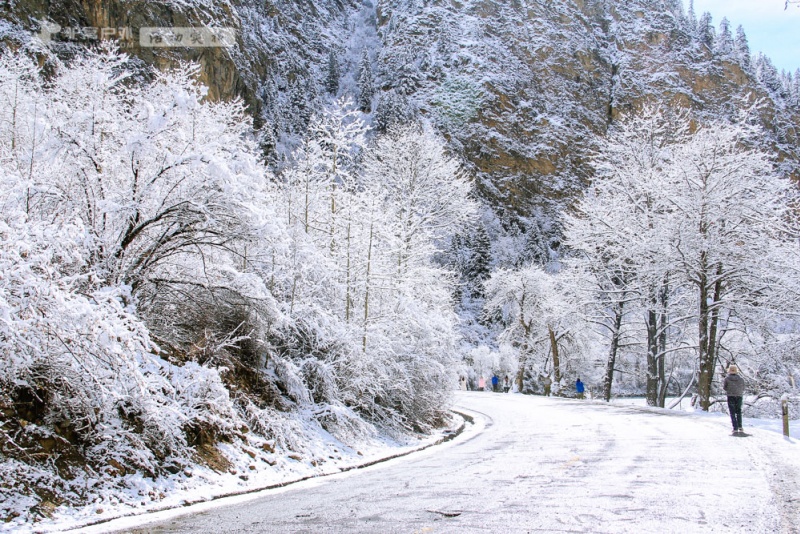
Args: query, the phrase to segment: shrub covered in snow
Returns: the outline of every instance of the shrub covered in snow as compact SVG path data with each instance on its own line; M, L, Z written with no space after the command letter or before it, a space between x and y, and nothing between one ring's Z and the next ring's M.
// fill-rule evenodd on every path
M302 453L321 432L342 443L355 443L381 432L427 431L444 421L450 378L447 371L455 350L454 323L450 300L452 277L433 260L457 226L474 212L467 182L457 163L445 154L442 140L427 130L406 130L368 147L364 139L365 128L348 102L342 100L311 122L309 139L280 177L272 177L260 161L249 121L240 102L207 102L193 66L154 75L148 83L128 78L126 57L106 47L59 66L47 79L25 55L8 53L0 57L0 401L0 466L3 516L48 516L57 505L88 503L102 494L119 500L149 498L141 480L180 475L198 460L221 472L229 468L222 449L262 445L271 450ZM439 186L448 186L450 194L439 197Z

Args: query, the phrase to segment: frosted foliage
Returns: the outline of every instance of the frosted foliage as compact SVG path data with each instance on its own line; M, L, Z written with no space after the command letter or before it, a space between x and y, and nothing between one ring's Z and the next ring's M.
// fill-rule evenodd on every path
M748 40L743 28L740 24L736 30L735 43L735 47L741 62L744 68L749 70L751 63L751 53Z
M374 84L374 78L371 66L371 61L368 50L365 48L360 62L358 66L357 87L358 85L358 105L361 110L365 112L372 112L372 101L375 93Z
M776 176L766 154L753 146L761 133L746 126L719 122L703 126L691 134L689 117L651 108L610 132L595 163L599 176L579 206L579 215L567 218L568 245L579 254L575 263L589 275L585 291L595 299L598 321L610 345L630 346L635 338L652 353L652 366L645 379L664 381L659 388L691 386L674 375L676 381L669 384L658 360L667 360L666 367L694 372L683 380L696 381L701 404L706 409L716 389L717 369L735 361L752 373L753 383L785 383L781 375L796 373L794 360L777 356L796 341L794 285L786 279L786 273L796 271L797 253L794 241L798 230L787 222L797 193L789 182ZM653 325L651 333L631 329L640 313ZM619 310L622 324L612 325L614 309Z
M144 476L153 480L180 475L200 450L207 461L228 462L216 446L225 441L234 457L238 447L267 440L280 450L306 451L321 434L353 445L382 432L425 432L445 421L456 342L451 296L454 277L433 260L455 231L476 214L469 183L457 162L446 154L443 141L427 129L399 132L367 147L361 115L348 100L333 101L323 113L309 119L309 134L279 177L269 176L259 161L250 126L240 102L207 102L194 65L156 75L146 84L127 78L126 57L110 49L99 49L58 68L45 85L34 62L10 53L0 57L0 351L0 406L13 417L3 420L4 455L2 489L22 487L3 511L29 510L55 487L61 501L74 505L89 502L101 494L128 502ZM66 467L33 458L51 444L68 460Z
M388 0L381 3L378 30L382 42L375 68L385 87L405 96L422 115L435 117L438 125L477 170L478 191L493 205L500 206L510 217L523 219L538 211L545 220L552 220L578 196L594 170L587 163L594 149L593 140L623 115L650 101L672 102L693 111L701 121L723 116L733 120L755 93L763 95L761 83L752 75L746 38L737 31L735 42L728 21L721 21L718 36L709 14L685 14L682 2L668 1L537 3L470 1L453 3ZM764 146L780 152L780 172L796 174L796 111L786 106L786 92L768 90L765 103L751 119L765 127Z
M443 142L427 127L421 131L416 127L396 128L386 136L379 139L365 161L365 173L373 180L368 185L375 193L383 196L390 205L396 206L397 212L393 214L399 224L400 232L399 237L404 246L413 246L415 239L430 239L437 243L451 235L476 214L475 205L467 201L470 190L470 185L457 161L446 155Z
M587 325L582 315L574 312L579 301L573 289L575 283L565 274L551 274L535 264L518 270L498 269L485 284L486 301L485 308L489 313L499 314L504 328L499 339L514 348L519 354L519 366L518 380L523 391L532 392L537 386L529 382L540 375L550 375L554 380L556 392L576 375L586 377L591 368L586 358L588 338Z
M328 58L326 69L326 76L324 85L327 92L335 97L339 89L339 80L341 76L339 64L339 61L334 51L330 51Z
M731 54L734 50L734 40L730 28L730 24L727 18L723 18L720 23L717 44L717 49L718 53L724 56Z
M377 107L375 114L375 125L378 131L384 133L392 128L405 125L413 116L413 112L406 97L394 90L390 90L381 94L379 97Z
M404 427L424 425L436 420L449 380L446 370L454 349L454 323L449 298L453 278L432 262L433 255L475 210L468 196L470 187L457 163L444 154L443 143L428 130L402 131L377 139L373 146L365 147L363 125L350 104L339 102L327 109L309 128L313 135L295 155L296 165L284 172L278 210L295 237L292 245L262 264L265 278L274 279L274 290L303 332L304 343L287 352L301 367L315 399L324 399L332 405L324 418L337 428L340 424L339 402L385 425ZM363 167L354 166L356 158L364 161ZM312 261L325 267L314 271ZM450 194L439 195L444 186Z
M236 425L236 412L217 371L191 363L176 368L158 356L158 350L133 303L168 272L173 285L199 277L195 255L214 256L213 248L231 238L221 236L221 229L236 234L232 206L241 199L243 177L258 178L248 142L238 140L246 127L239 104L217 105L201 104L202 93L188 75L164 74L144 89L122 85L125 58L107 49L79 60L63 70L44 88L34 64L20 56L0 57L2 116L0 131L0 184L4 209L0 218L0 330L0 403L15 410L20 427L5 436L14 450L34 450L39 440L54 440L59 451L69 451L78 440L89 470L114 462L124 471L162 475L165 462L189 462L192 429L224 435ZM107 487L128 482L108 479L93 487L63 480L67 501L76 504ZM22 472L16 482L34 491L41 487ZM34 462L49 477L64 476ZM259 190L253 180L248 191Z
M714 28L712 24L712 18L709 12L704 12L698 20L698 24L697 31L699 42L710 50L714 47L716 37Z

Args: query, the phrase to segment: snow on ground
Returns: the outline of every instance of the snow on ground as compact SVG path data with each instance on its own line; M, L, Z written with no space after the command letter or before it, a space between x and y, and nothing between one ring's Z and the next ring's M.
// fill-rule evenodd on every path
M759 419L743 416L743 425L748 432L754 428L776 433L781 434L783 433L782 419L777 418L773 419ZM721 420L730 426L730 420L728 414L718 411L704 412L691 406L689 398L685 398L673 409L677 411L684 411L695 415L699 417L708 417ZM613 399L612 404L618 404L643 407L648 409L645 397L622 397ZM790 437L800 440L800 419L790 420ZM667 398L665 404L670 405L674 398ZM651 409L660 410L657 407Z
M481 392L461 392L456 395L456 409L472 414L475 420L460 437L445 444L380 465L260 494L246 502L219 501L176 511L169 517L150 517L158 523L145 523L146 517L103 525L104 532L118 527L133 532L475 532L499 528L522 532L587 532L612 533L638 532L800 533L800 460L798 440L775 433L770 422L746 421L751 437L731 437L727 418L721 414L699 414L601 402Z
M18 522L0 523L0 531L27 532L55 532L96 524L93 532L106 532L110 527L105 523L115 519L130 527L145 521L141 516L183 510L188 506L213 505L220 498L233 498L235 502L248 500L265 488L277 488L301 481L348 471L390 458L398 457L427 448L451 436L463 422L459 419L453 421L452 427L423 438L410 437L393 439L387 437L366 439L354 448L343 444L319 428L314 442L308 443L303 456L292 454L286 456L265 453L252 447L244 449L224 444L218 446L233 465L229 472L218 472L198 464L175 476L155 481L136 475L140 480L137 488L142 495L157 495L156 499L142 498L140 508L134 508L111 497L107 497L92 505L75 509L59 507L52 518L33 525ZM138 500L132 494L129 502ZM320 458L327 458L326 462L319 462Z

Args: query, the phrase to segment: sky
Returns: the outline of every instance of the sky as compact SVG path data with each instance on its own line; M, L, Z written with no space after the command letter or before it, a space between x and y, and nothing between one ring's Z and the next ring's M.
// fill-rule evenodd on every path
M737 26L741 24L745 30L752 53L760 51L772 59L773 63L779 70L783 69L794 73L800 66L800 1L796 0L785 9L785 0L694 0L695 12L698 18L706 10L712 15L714 24L717 28L722 18L727 17L731 23L731 28L734 33ZM684 0L684 5L688 6L689 0Z

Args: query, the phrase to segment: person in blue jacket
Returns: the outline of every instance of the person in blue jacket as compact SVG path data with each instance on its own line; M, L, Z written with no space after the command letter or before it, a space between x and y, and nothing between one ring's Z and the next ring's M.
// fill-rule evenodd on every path
M498 392L498 389L499 379L496 374L493 374L491 381L492 385L492 389L494 392Z
M584 392L585 390L583 382L582 382L579 377L576 382L576 386L577 398L579 399L583 399L584 397Z

